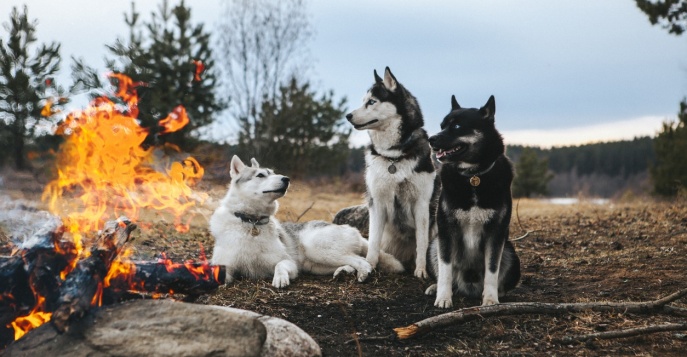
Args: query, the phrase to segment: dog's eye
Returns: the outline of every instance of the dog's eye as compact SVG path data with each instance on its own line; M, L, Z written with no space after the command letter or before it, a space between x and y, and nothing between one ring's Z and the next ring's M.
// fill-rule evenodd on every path
M372 105L376 103L376 100L372 99L371 99L365 104L369 106L370 105Z
M457 124L452 127L455 129L460 129L460 125L458 124Z
M261 178L267 177L262 173L260 173L256 175L256 177Z

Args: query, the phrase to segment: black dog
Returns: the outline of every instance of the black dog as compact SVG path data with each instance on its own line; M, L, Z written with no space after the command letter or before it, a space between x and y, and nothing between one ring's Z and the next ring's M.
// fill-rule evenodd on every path
M493 95L481 109L461 108L453 95L451 112L444 118L441 127L442 131L429 139L437 159L443 163L440 173L442 188L437 215L439 238L432 243L429 253L430 268L438 283L429 287L425 294L436 294L435 306L445 308L452 307L452 286L456 287L459 293L470 298L482 297L482 305L490 305L499 303L498 297L516 286L520 278L520 263L513 246L508 239L512 208L511 183L514 175L511 162L504 154L505 149L502 137L494 126L495 101Z

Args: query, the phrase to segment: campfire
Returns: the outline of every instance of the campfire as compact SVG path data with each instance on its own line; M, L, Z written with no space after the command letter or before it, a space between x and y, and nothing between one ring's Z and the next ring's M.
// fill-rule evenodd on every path
M180 160L159 160L163 152L174 152L181 156L181 151L175 145L167 144L162 148L141 146L149 131L138 124L138 101L136 87L142 85L121 74L112 74L111 79L116 86L115 101L103 96L96 99L84 110L69 114L57 129L56 134L64 136L65 140L57 154L57 177L46 185L42 198L47 203L50 213L61 218L61 226L47 226L15 248L12 256L0 259L0 326L13 333L12 338L6 338L7 333L0 333L0 347L20 338L30 330L50 321L58 331L67 331L70 322L82 316L91 308L124 300L133 292L146 293L152 296L177 293L194 296L212 291L225 282L223 267L209 265L201 249L200 262L175 263L163 256L156 262L136 262L129 260L134 251L126 245L136 227L147 228L144 223L137 222L143 209L167 212L178 232L188 231L192 215L189 210L204 200L190 188L203 177L203 168L193 157L187 156ZM184 106L177 106L169 115L159 121L161 135L177 131L189 123Z

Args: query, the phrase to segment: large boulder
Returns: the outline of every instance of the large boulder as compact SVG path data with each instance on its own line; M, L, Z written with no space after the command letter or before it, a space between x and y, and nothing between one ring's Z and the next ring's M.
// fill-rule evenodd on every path
M82 319L71 324L69 330L61 335L48 323L30 332L17 341L9 345L2 355L7 356L124 356L128 357L147 356L320 356L320 348L312 338L295 325L280 319L242 310L213 306L190 304L165 300L139 300L93 310Z

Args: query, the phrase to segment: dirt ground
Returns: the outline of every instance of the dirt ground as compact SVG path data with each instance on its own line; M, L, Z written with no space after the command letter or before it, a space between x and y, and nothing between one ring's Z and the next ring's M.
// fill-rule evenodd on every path
M512 356L591 355L632 355L683 356L687 350L687 331L658 333L644 336L568 344L556 342L564 336L674 322L685 322L685 318L663 315L612 314L591 312L556 316L542 315L525 315L501 318L487 318L433 332L418 338L400 341L394 338L393 330L446 311L433 307L434 298L422 294L429 282L420 280L409 274L396 275L373 273L366 283L357 283L352 275L334 281L328 276L301 276L285 289L274 289L268 281L239 281L211 295L201 297L196 303L236 307L286 319L301 327L319 343L325 356L391 356L504 355ZM633 201L600 205L585 202L564 206L529 200L520 200L514 210L511 226L511 239L522 238L513 242L521 260L522 277L520 286L508 294L501 302L579 302L612 301L621 302L653 300L687 287L687 201L658 202L648 199L637 199ZM201 244L211 256L213 240L207 229L206 219L226 189L221 186L205 186L210 198L203 209L197 210L197 217L189 233L177 233L167 221L154 214L141 218L143 228L134 233L135 259L151 259L163 251L174 260L199 259ZM336 188L311 186L296 183L281 204L281 219L331 219L338 209L362 201L359 193L337 192ZM474 306L480 303L455 296L454 308ZM13 193L11 197L36 198L35 188ZM7 254L9 247L7 236L0 233L0 254ZM674 306L687 307L687 298L682 298Z

